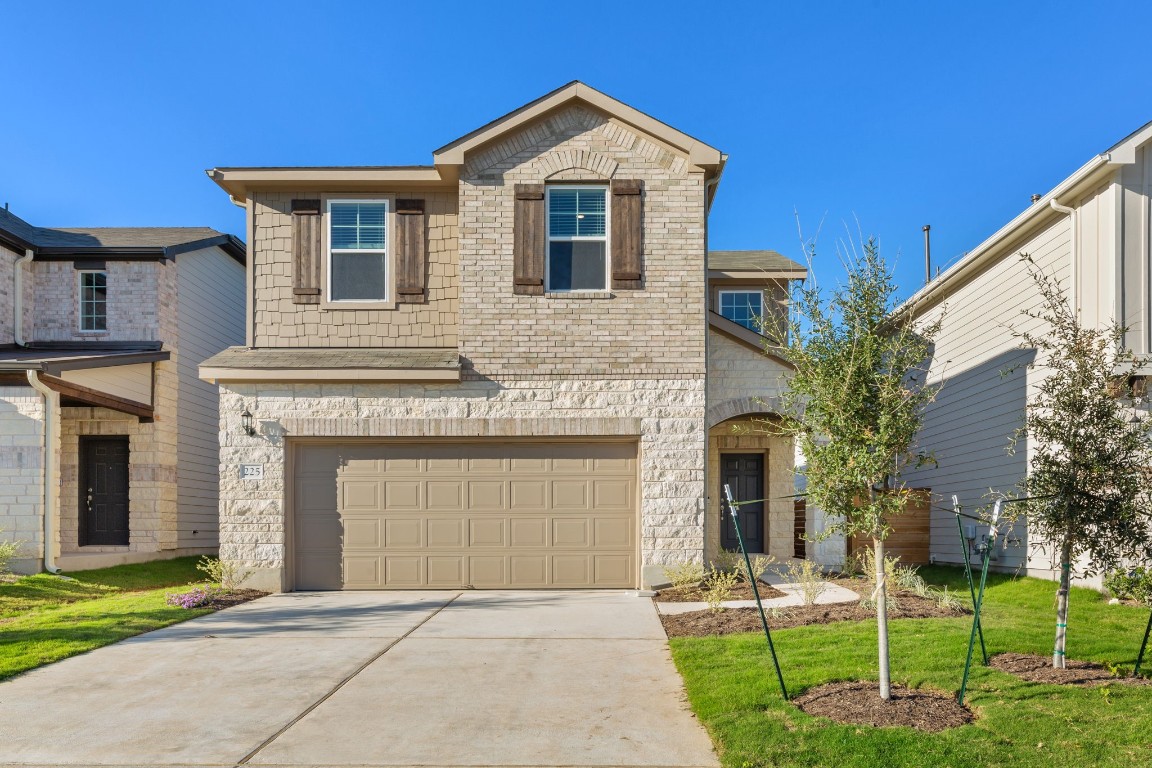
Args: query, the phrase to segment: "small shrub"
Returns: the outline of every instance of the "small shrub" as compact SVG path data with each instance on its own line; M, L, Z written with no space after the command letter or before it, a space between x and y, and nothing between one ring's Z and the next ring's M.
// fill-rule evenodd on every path
M828 586L822 571L816 562L809 560L801 560L799 561L791 561L785 566L784 577L788 582L799 585L803 604L807 606L815 605L818 598L826 591Z
M758 555L751 558L752 571L756 574L756 578L759 579L769 567L775 563L775 558L771 556Z
M226 594L232 594L246 578L251 575L251 571L243 568L233 561L224 561L218 558L202 557L196 565L196 569L206 574L209 581L219 585L221 591Z
M18 540L8 540L0 539L0 575L9 573L10 561L18 555L25 542ZM0 529L0 535L4 531Z
M958 598L955 592L950 592L946 586L941 590L937 590L929 588L929 594L927 596L933 599L942 608L950 611L957 612L961 611L965 606L963 602Z
M738 580L743 580L743 572L744 566L742 554L738 552L729 550L721 550L709 564L711 568L712 572L718 572L735 573Z
M210 587L196 587L187 592L166 594L166 603L170 606L191 609L201 607L209 603L223 591Z
M1129 569L1117 569L1108 574L1103 581L1104 587L1115 597L1122 600L1135 600L1152 606L1152 568L1140 566Z
M713 569L705 581L704 595L709 611L716 613L724 610L723 602L732 599L732 591L738 582L738 578L735 572L729 571L724 571Z
M675 589L683 589L698 586L705 580L705 570L702 564L687 562L664 567L664 573Z

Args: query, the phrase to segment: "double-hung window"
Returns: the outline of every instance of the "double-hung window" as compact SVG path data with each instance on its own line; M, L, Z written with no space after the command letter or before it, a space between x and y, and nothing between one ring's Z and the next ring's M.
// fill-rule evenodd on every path
M607 286L608 250L607 186L560 186L547 186L548 249L546 286L548 291L606 290Z
M383 199L370 200L329 200L327 208L328 228L328 295L330 301L353 302L379 302L388 300L388 201Z
M720 314L724 317L751 330L760 333L762 328L763 308L763 291L734 290L719 290Z
M80 330L89 332L100 331L107 331L107 273L102 271L80 271L79 276L79 310Z

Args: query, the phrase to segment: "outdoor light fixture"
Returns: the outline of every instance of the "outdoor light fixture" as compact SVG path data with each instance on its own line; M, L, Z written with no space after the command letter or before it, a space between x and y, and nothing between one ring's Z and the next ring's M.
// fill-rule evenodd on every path
M254 436L256 433L256 429L254 425L254 419L253 414L248 410L246 409L241 415L243 431L249 436Z

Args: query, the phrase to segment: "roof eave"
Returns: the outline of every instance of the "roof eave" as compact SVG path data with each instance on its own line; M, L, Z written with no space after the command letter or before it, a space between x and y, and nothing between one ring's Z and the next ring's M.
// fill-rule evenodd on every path
M455 184L455 177L431 166L395 166L391 167L289 167L269 168L247 167L214 168L206 170L206 174L236 201L243 201L255 189L278 189L330 191L359 191L385 187L394 188L425 186L449 186Z

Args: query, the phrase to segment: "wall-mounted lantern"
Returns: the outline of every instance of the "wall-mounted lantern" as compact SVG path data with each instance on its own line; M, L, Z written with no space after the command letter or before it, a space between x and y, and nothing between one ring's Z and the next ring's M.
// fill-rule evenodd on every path
M241 414L242 424L242 429L248 436L252 436L256 435L256 429L254 425L254 419L253 414L248 410L247 409Z

